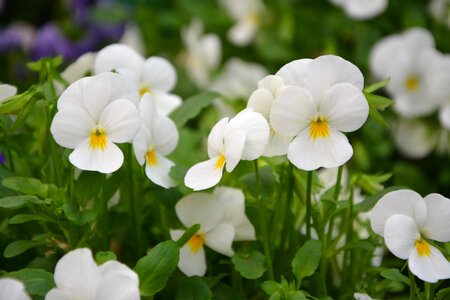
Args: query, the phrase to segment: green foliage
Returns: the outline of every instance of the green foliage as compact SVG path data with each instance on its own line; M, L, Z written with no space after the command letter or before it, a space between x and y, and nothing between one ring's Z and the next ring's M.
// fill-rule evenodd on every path
M262 200L267 200L271 199L274 192L275 184L275 178L273 170L270 166L265 166L259 169L260 183L260 191ZM254 171L241 177L239 181L243 186L250 194L255 199L257 199L256 182L256 177Z
M379 274L383 277L390 280L395 281L401 282L409 286L410 285L410 281L408 277L402 274L401 273L398 269L388 269L383 271Z
M42 245L46 243L45 241L24 240L18 240L11 243L5 248L4 253L3 252L4 257L8 258L16 256L32 248Z
M182 105L172 112L170 116L177 126L180 127L184 125L191 119L195 117L200 114L200 113L204 108L209 106L218 96L218 94L214 92L206 92L190 97L184 101Z
M176 293L175 300L211 300L213 295L212 292L208 286L201 278L195 276L193 277L188 277L183 280L180 284L178 288Z
M292 262L292 270L300 287L302 280L306 277L313 275L319 265L320 260L322 256L322 249L321 242L316 240L308 240L297 252Z
M53 278L53 274L48 272L41 269L24 268L18 271L7 273L6 277L14 278L20 280L25 284L27 292L31 295L45 296L47 292L51 289L55 287Z
M231 260L234 265L235 269L245 278L250 279L256 279L261 277L265 271L264 255L259 252L255 250L249 253L247 252L238 252L233 256Z
M115 252L107 251L98 251L95 256L95 260L98 265L100 265L108 261L114 261L118 259L114 253Z

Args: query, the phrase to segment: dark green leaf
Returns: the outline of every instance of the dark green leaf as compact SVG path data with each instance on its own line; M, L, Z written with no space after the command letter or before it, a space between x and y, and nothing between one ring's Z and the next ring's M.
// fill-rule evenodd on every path
M174 112L171 113L170 118L174 121L178 128L182 127L189 120L197 116L204 108L208 106L218 97L218 93L208 91L203 93L192 96L185 100L181 106L177 108Z
M313 275L319 264L322 254L321 244L320 241L314 240L308 240L297 252L292 262L292 270L299 283L306 277Z
M210 289L206 283L199 277L195 276L196 277L188 277L184 279L178 287L175 298L175 300L208 300L212 299L212 293Z
M32 221L38 221L51 222L52 220L46 217L41 216L37 215L27 214L21 214L13 216L9 221L9 224L21 224Z
M260 191L262 199L268 200L271 199L274 191L275 177L272 168L269 166L265 166L259 169L260 185ZM240 181L243 185L256 200L256 196L257 198L256 191L256 180L255 173L253 172L240 177Z
M27 250L40 245L45 244L45 241L41 241L23 240L18 240L11 243L5 248L4 253L4 257L8 258L16 256L26 251Z
M11 133L22 126L28 117L32 112L36 104L37 100L33 98L25 104L23 108L19 113L17 117L12 125L9 130L9 133Z
M388 78L384 80L373 84L369 86L364 89L364 93L372 93L377 90L388 85L390 81L390 78Z
M35 178L15 177L11 177L3 180L1 184L10 189L29 195L35 195L41 198L46 198L48 193L48 185L43 183L39 180Z
M31 295L35 295L44 296L48 293L49 290L55 287L53 276L53 274L41 269L36 269L26 268L15 272L7 273L6 277L11 277L17 279L21 281L25 284L27 292Z
M386 127L386 128L389 127L387 123L383 117L376 109L376 108L369 104L369 116L373 119L378 123Z
M117 258L114 252L108 251L100 251L96 253L95 258L97 264L100 265L108 261L113 260L113 261L117 260Z
M379 274L383 277L390 280L402 282L406 284L406 285L410 285L409 278L401 273L398 269L388 269L383 271Z
M443 300L450 299L450 287L446 288L444 288L438 291L436 295L437 299L439 300Z
M250 279L256 279L262 276L265 271L264 255L259 252L255 250L250 253L246 253L240 252L236 253L232 258L232 261L234 265L236 270L245 278Z
M40 204L45 202L41 200L34 196L25 195L21 195L19 196L15 196L5 197L0 199L0 208L17 208L22 206L28 203L36 203Z
M139 276L141 296L152 296L161 290L166 286L168 279L176 268L179 260L179 248L176 242L171 240L160 243L150 250L147 255L138 261L134 269Z

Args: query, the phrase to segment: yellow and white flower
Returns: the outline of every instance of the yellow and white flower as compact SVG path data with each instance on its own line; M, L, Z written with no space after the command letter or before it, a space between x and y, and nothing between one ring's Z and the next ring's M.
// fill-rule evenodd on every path
M31 298L26 292L24 284L20 281L16 279L10 278L0 278L0 299L17 300L31 300Z
M331 55L326 55L313 59L303 59L291 62L280 69L276 75L282 78L287 86L281 92L273 103L270 115L270 122L272 126L278 133L288 136L295 136L288 148L288 159L297 167L304 170L314 170L321 167L332 168L342 165L350 159L353 154L353 150L347 138L342 132L352 132L361 127L367 119L369 107L362 91L364 79L359 69L351 63L339 57Z
M117 170L123 164L123 153L114 143L122 143L131 142L139 129L141 124L139 113L136 107L139 97L133 84L127 80L121 75L107 72L91 77L87 77L79 80L70 85L63 93L58 100L58 110L52 122L50 130L56 142L60 145L74 150L69 156L69 160L73 165L82 170L97 171L104 173L111 173Z
M140 105L140 110L142 125L140 129L133 140L133 146L136 158L140 165L145 165L145 171L147 176L152 182L165 188L173 187L176 183L170 178L169 174L170 170L174 163L165 157L174 150L178 142L178 131L172 120L167 117L162 115L157 110L153 98L146 94L141 98Z
M446 242L450 241L450 199L444 197L438 194L430 194L423 198L417 193L411 190L398 190L387 194L378 201L371 213L371 226L374 232L384 237L387 248L396 256L402 259L407 259L409 268L413 274L422 280L429 282L437 282L438 280L450 278L450 263L439 250L428 241L433 240L440 242Z

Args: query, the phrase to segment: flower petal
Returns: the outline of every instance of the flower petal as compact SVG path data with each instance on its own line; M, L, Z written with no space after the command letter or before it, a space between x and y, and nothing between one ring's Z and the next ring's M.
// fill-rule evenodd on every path
M180 250L180 255L178 264L178 268L187 276L205 276L207 268L205 252L202 246L197 252L193 252L186 244Z
M384 231L384 237L387 248L396 256L402 259L407 259L415 248L415 241L421 238L419 231L415 222L411 217L404 215L395 214L388 218L385 224Z
M140 165L144 165L146 161L146 154L148 150L151 145L151 135L147 128L143 126L142 125L138 132L133 139L133 147L135 154L136 159Z
M311 137L309 128L304 129L290 144L288 150L288 158L294 165L303 170L315 170L320 167L333 168L343 165L353 156L353 150L346 136L340 132L330 127L329 128L328 137L312 139Z
M102 277L95 291L93 299L100 300L140 300L139 284L138 280L126 275L122 273L118 273L116 274L108 274Z
M285 87L283 90L274 102L272 108L270 115L270 123L277 133L289 136L295 136L302 130L308 127L311 121L317 114L317 107L313 100L309 92L305 89L297 87Z
M77 146L73 152L69 155L69 159L72 164L78 168L82 170L92 171L96 171L107 174L111 173L115 171L120 168L123 163L123 154L119 148L113 143L107 140L106 145L104 149L91 149L89 142L89 138Z
M176 147L178 143L179 136L177 128L174 122L170 119L163 116L159 116L155 121L155 125L153 129L153 134L152 134L154 141L156 151L162 155L167 155L171 153Z
M388 193L378 200L371 212L371 226L374 232L382 236L386 230L384 229L386 221L393 215L399 214L407 216L413 219L420 229L425 220L427 212L426 204L419 194L411 190L403 189L404 190L399 190Z
M53 137L58 144L64 147L73 149L85 140L89 138L91 130L95 127L95 122L91 118L88 113L79 107L75 106L67 106L56 113L52 121L50 129Z
M31 299L26 292L25 287L25 286L21 281L11 278L1 278L0 281L0 299L11 300L31 300Z
M301 87L305 87L304 80L305 75L307 71L309 64L314 60L310 59L300 59L291 62L283 66L275 75L281 77L286 85L291 85Z
M96 57L96 53L91 52L87 52L79 57L76 61L67 67L61 74L64 79L70 83L72 83L79 79L83 78L88 72L93 70L94 65Z
M439 119L442 125L445 129L450 130L450 102L445 104L444 104L439 111Z
M366 99L361 91L351 84L345 83L335 84L330 90L329 88L320 106L320 111L326 118L327 122L334 128L342 132L349 132L354 131L361 127L367 119L369 111L369 107Z
M422 280L433 283L438 281L438 280L450 278L450 263L438 249L431 245L429 245L430 251L430 255L420 255L417 250L413 250L408 260L409 269L410 269L412 273Z
M281 88L284 86L284 82L282 78L280 76L272 75L268 75L262 79L258 82L258 89L267 89L272 95L276 97Z
M241 19L243 20L239 20L232 28L231 27L227 34L228 39L234 44L238 46L245 46L249 44L254 39L257 32L257 28L253 23L246 20L247 19Z
M158 56L154 56L149 58L144 62L143 67L143 73L142 82L147 85L148 85L151 90L166 92L171 91L175 85L176 81L176 72L174 66L166 59Z
M108 139L115 143L123 143L132 141L132 140L141 126L141 121L139 113L135 105L129 101L120 99L112 102L105 108L100 117L98 123L105 128Z
M228 124L228 118L223 118L213 126L210 133L208 137L208 155L210 158L219 156L220 155L224 154L224 148L225 130Z
M161 92L161 91L156 90L152 92L152 96L154 97L156 106L160 114L166 116L170 114L172 112L178 107L182 104L182 100L179 96L165 92Z
M202 192L187 195L179 200L175 206L176 213L181 222L184 226L189 227L195 224L200 224L202 232L206 232L216 227L222 219L223 215L220 204L216 201L212 195Z
M264 88L260 88L255 91L251 94L249 99L248 102L247 107L252 108L253 108L255 112L257 112L261 114L267 119L269 119L271 108L274 101L274 98L272 94L269 90Z
M223 157L214 157L206 161L197 164L191 167L186 173L184 181L186 186L191 188L196 191L199 190L203 190L212 187L217 184L220 180L222 176L223 166L219 161Z
M174 166L174 163L158 153L155 153L157 163L153 165L146 164L145 171L148 178L154 183L158 185L167 189L176 185L175 181L169 176L170 169Z
M244 148L246 141L246 133L242 130L236 130L226 135L224 142L226 146L224 153L226 164L226 168L227 172L232 172L242 158Z
M145 93L141 98L140 102L139 103L139 109L142 121L142 124L147 127L147 129L151 131L154 126L154 122L158 116L158 112L156 106L154 97L150 94L149 93Z
M7 99L8 98L14 96L17 92L17 88L14 86L7 84L0 84L0 103Z
M208 247L217 252L229 256L233 256L234 252L231 248L235 233L233 226L229 224L222 223L218 225L210 231L206 232L205 237L205 243Z
M98 268L100 272L102 277L104 276L115 275L119 275L119 274L127 277L131 279L131 281L138 285L139 283L138 275L126 265L117 261L108 261L99 266Z
M293 139L292 135L291 137L277 133L276 131L272 130L271 133L268 144L264 153L264 156L269 157L278 156L287 154L289 145Z
M422 234L428 238L441 242L446 242L450 241L450 199L447 198L439 194L428 194L424 199L427 207L427 216L422 228L421 229Z

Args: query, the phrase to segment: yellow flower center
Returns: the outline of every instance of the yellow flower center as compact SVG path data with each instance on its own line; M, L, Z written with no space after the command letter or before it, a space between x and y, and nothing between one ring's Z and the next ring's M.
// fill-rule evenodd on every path
M225 158L223 154L221 154L218 159L215 165L215 168L218 169L222 169L225 163Z
M412 75L413 76L409 76L406 81L406 86L407 90L412 92L417 90L419 87L419 80L416 76Z
M103 150L106 146L107 142L107 137L104 128L96 127L91 130L89 142L91 148L94 149L99 149Z
M416 240L415 243L416 249L419 255L422 256L430 256L431 254L430 245L425 240L419 239L421 240Z
M148 93L152 93L152 91L149 87L144 85L145 86L140 87L139 92L139 93L141 97L145 94Z
M147 165L153 166L157 164L157 159L156 154L154 149L151 149L146 152Z
M204 241L204 236L201 234L196 234L192 236L187 243L188 247L190 248L192 252L196 253L197 252L202 248Z
M329 136L329 129L328 124L325 118L323 117L319 117L312 121L311 120L310 129L310 135L312 139L323 138L325 138Z

